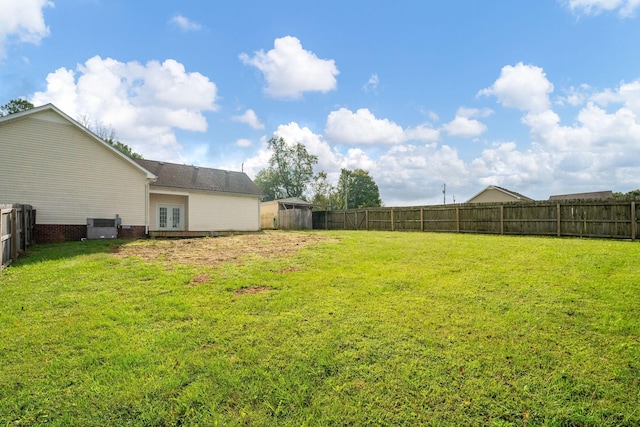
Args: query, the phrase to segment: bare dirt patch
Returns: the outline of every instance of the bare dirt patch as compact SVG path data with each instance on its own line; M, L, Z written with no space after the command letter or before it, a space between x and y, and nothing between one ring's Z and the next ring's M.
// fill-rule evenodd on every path
M118 249L116 255L124 257L135 256L145 260L172 263L203 265L211 266L229 262L240 263L244 260L254 258L268 258L288 256L307 246L316 244L323 241L334 241L336 240L319 234L275 231L223 237L161 240L141 240L125 244Z
M267 292L271 290L271 288L265 286L261 286L259 287L255 287L243 288L239 289L234 292L235 295L254 294L265 292Z

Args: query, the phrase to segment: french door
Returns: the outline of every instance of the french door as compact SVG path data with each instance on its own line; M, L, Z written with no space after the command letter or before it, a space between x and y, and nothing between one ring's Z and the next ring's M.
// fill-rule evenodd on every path
M184 230L184 222L183 205L158 204L157 217L157 225L159 230Z

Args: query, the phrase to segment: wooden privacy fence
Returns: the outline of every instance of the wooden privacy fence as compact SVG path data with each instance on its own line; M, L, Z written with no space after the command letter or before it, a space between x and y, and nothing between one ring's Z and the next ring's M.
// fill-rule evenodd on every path
M0 271L12 262L16 260L20 253L24 253L29 245L33 244L34 238L35 211L30 205L10 204L0 204L0 256L1 262L0 267Z
M278 210L278 221L277 228L284 230L303 230L312 228L312 212L310 208L305 208L301 209L294 209Z
M634 200L568 200L564 201L521 203L488 203L409 207L356 209L335 211L317 211L313 213L313 228L331 230L362 230L417 231L522 235L565 236L622 239L636 240L639 236L640 201Z

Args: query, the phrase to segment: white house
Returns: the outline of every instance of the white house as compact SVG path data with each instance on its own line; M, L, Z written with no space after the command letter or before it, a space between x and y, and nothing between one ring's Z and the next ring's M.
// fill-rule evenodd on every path
M134 161L121 153L53 105L46 105L0 118L0 203L18 203L32 205L36 211L35 235L37 243L80 239L87 236L88 219L117 218L117 237L140 237L155 231L185 232L246 231L259 231L259 201L261 192L246 174L144 160Z

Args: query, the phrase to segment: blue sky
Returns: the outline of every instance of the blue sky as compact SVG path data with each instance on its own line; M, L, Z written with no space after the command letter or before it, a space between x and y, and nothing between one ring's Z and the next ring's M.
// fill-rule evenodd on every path
M50 102L81 122L113 127L119 139L149 159L244 171L252 177L268 163L267 139L280 135L290 143L301 142L320 159L316 169L326 171L334 184L341 168L368 170L379 186L384 204L393 206L443 203L442 187L446 182L447 202L463 202L489 185L498 185L540 200L555 194L607 190L626 192L640 187L640 0L434 1L249 1L218 2L194 0L188 2L93 0L0 0L0 103L22 97L38 105Z

